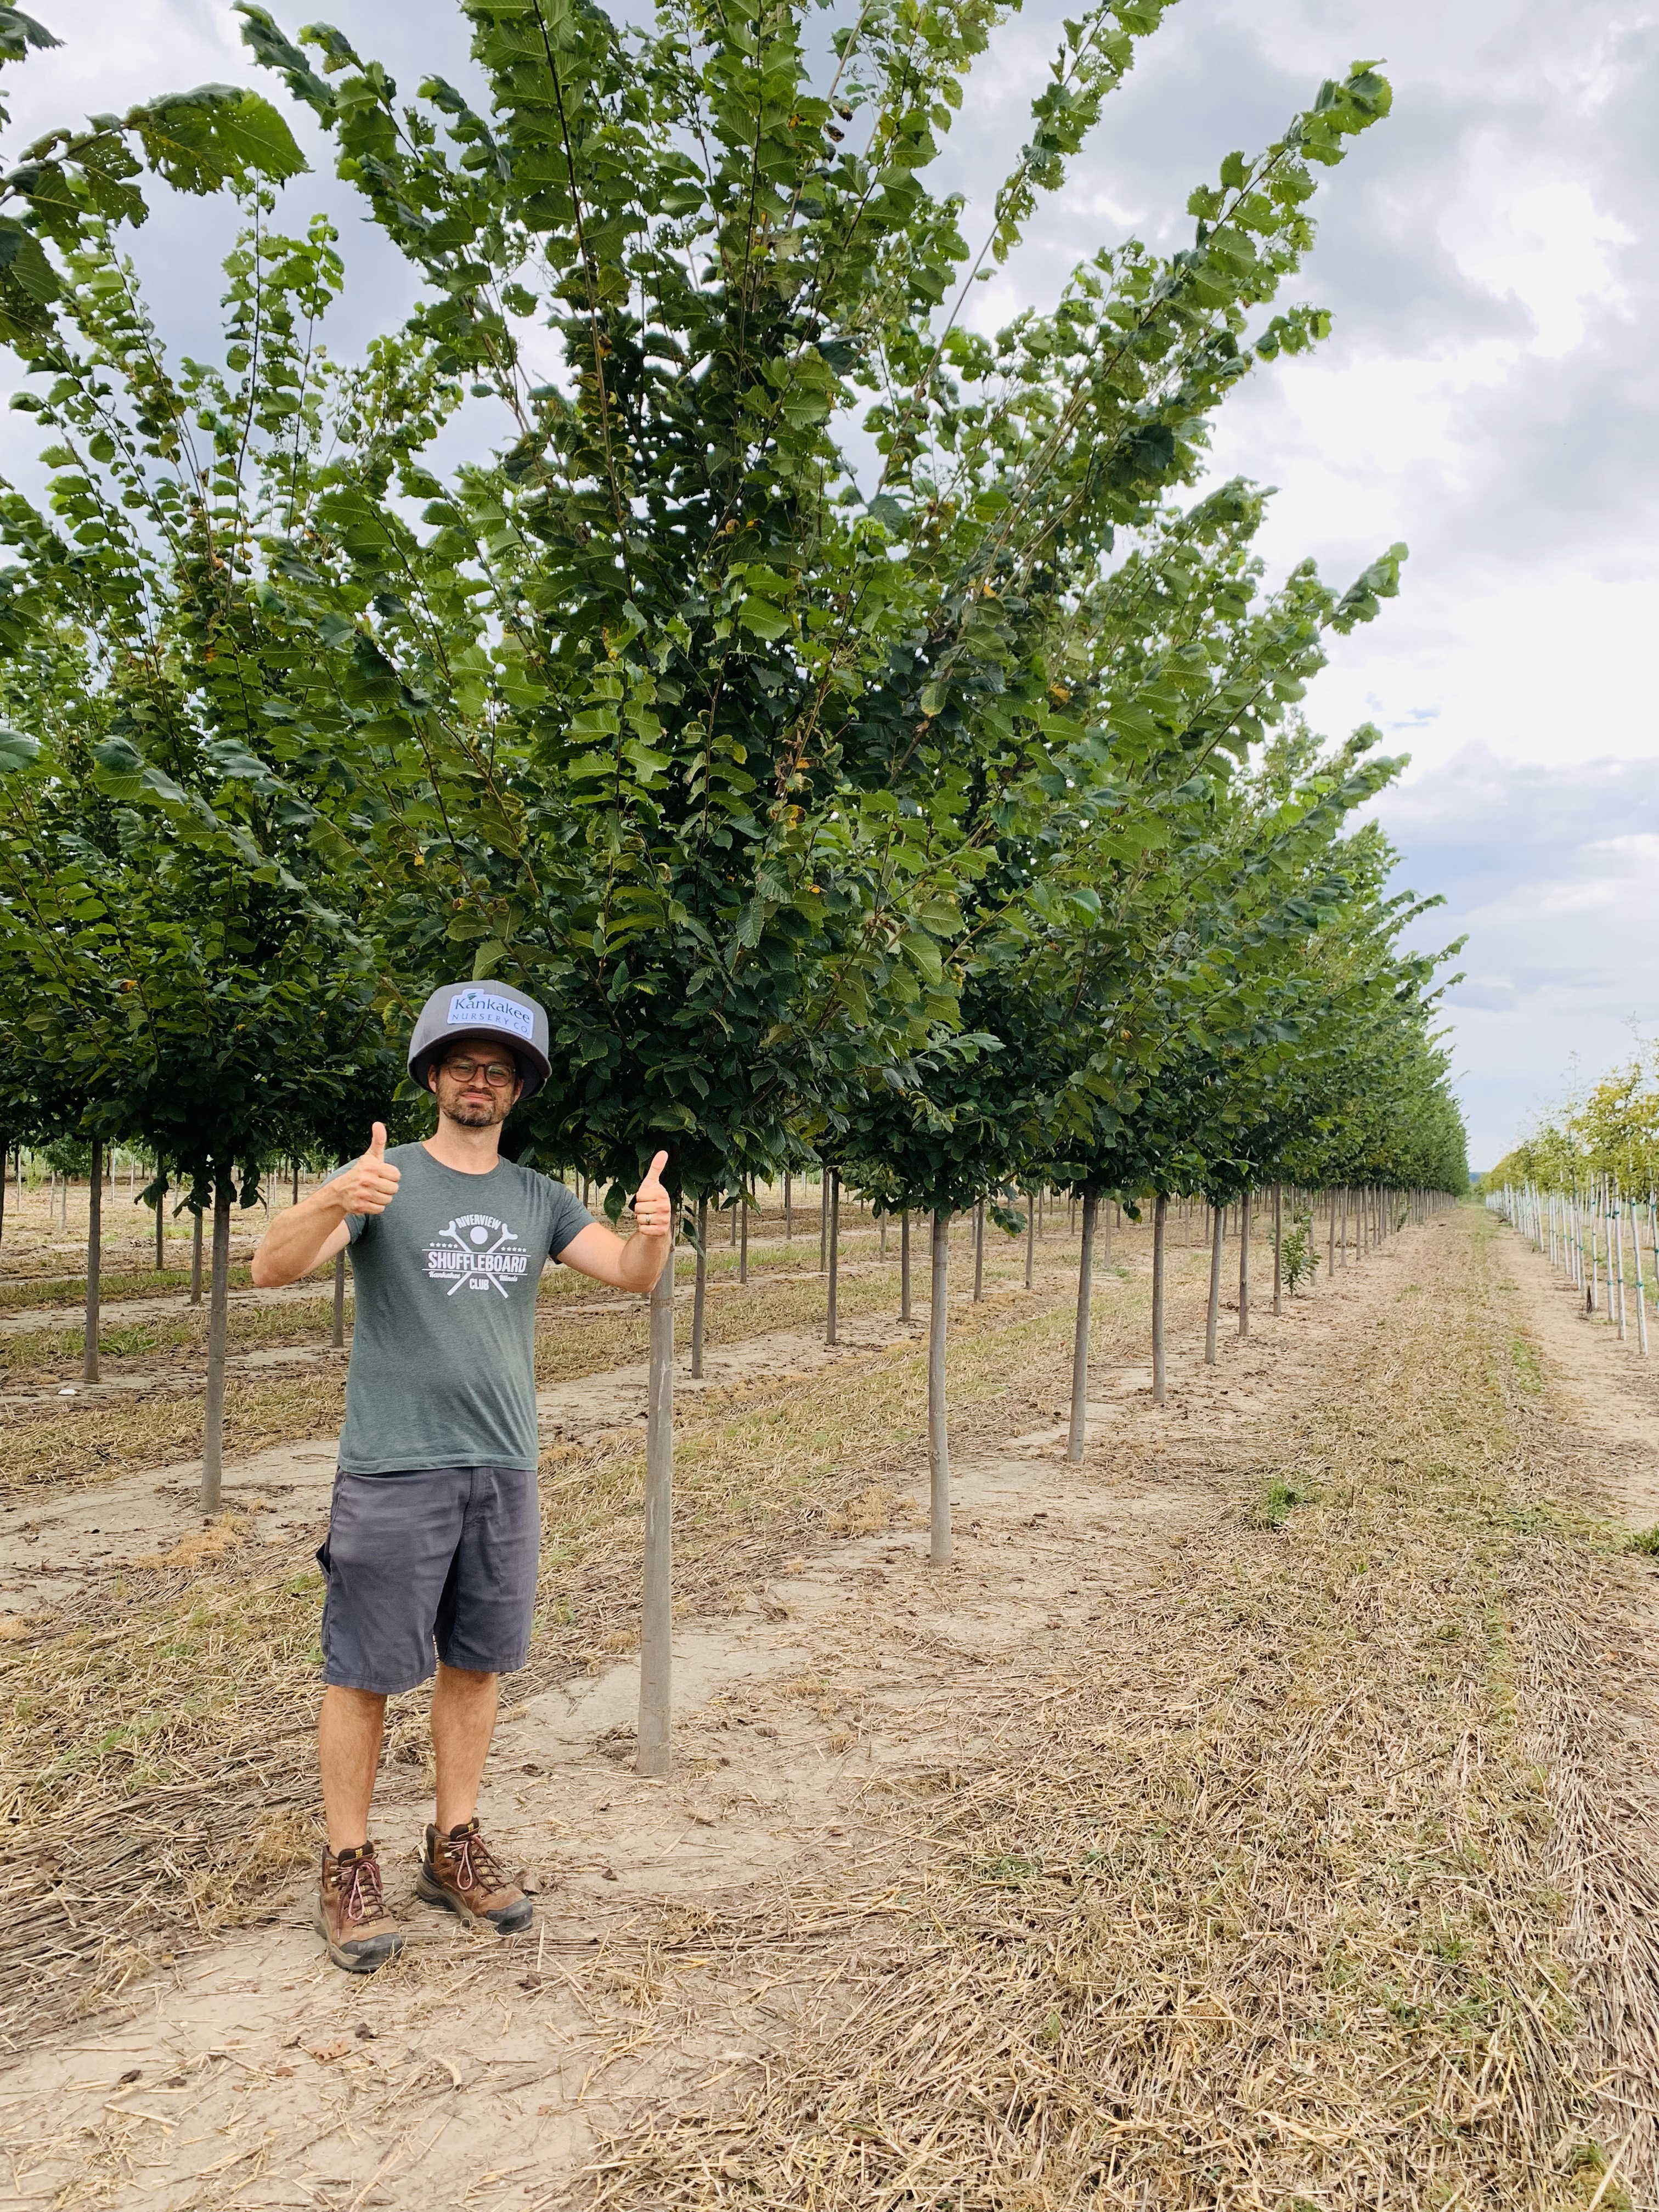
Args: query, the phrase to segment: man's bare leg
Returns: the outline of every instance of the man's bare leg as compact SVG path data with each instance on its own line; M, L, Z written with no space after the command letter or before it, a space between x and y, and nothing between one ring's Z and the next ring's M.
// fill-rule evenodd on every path
M319 1722L319 1759L329 1847L336 1854L361 1846L367 1839L369 1811L384 1733L386 1695L330 1685L324 1692Z
M483 1769L497 1714L499 1693L498 1674L453 1668L439 1662L431 1702L430 1719L436 1771L436 1826L444 1835L474 1818Z

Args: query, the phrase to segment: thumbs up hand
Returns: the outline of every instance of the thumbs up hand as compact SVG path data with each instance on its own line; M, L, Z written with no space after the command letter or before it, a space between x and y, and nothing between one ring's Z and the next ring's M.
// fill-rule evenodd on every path
M372 1126L371 1141L365 1153L332 1182L329 1190L347 1214L371 1216L383 1212L396 1195L400 1181L400 1170L386 1160L386 1131L384 1124L376 1121Z
M636 1233L647 1237L665 1238L671 1235L672 1224L672 1200L660 1182L659 1174L669 1158L665 1150L656 1152L635 1197L634 1209Z

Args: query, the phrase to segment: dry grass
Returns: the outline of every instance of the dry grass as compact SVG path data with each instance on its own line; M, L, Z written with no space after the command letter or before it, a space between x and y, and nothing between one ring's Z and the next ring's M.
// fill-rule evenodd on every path
M863 1863L648 1934L669 2008L678 1955L720 1960L730 2025L772 2045L743 2095L723 2064L702 2098L643 2113L569 2194L594 2212L749 2205L811 2212L901 2205L1024 2212L1071 2206L1316 2208L1624 2207L1652 2201L1659 1908L1650 1808L1608 1776L1631 1771L1638 1714L1613 1719L1634 1679L1632 1581L1513 1358L1506 1316L1465 1223L1423 1267L1431 1296L1401 1295L1384 1329L1352 1326L1305 1400L1203 1446L1190 1433L1165 1449L1167 1471L1218 1493L1217 1540L1182 1551L1181 1576L1006 1669L977 1702L957 1661L926 1677L913 1728L966 1741L948 1789L878 1813ZM798 1999L793 2028L752 2020L742 1992L779 1981ZM1291 1471L1306 1502L1278 1530L1263 1526L1260 1500Z
M200 1380L185 1376L135 1390L88 1400L0 1407L0 1497L19 1504L44 1488L98 1482L188 1462L201 1451L203 1413ZM337 1359L326 1364L254 1377L231 1376L226 1384L224 1450L228 1461L246 1458L279 1443L337 1434L343 1417L344 1364Z
M0 1782L12 1848L0 1880L1 2037L37 2034L45 2021L106 2002L206 1929L191 1900L214 1897L218 1917L257 1908L274 1871L264 1836L302 1836L314 1796L312 1747L319 1579L304 1549L281 1560L218 1544L110 1577L0 1650L0 1708L7 1719ZM677 1431L677 1610L726 1611L805 1546L853 1517L870 1520L873 1483L913 1466L926 1415L921 1358L908 1349L844 1364L809 1380L763 1382L699 1401ZM609 1448L564 1457L544 1475L544 1544L535 1643L520 1696L635 1643L644 1464L638 1449ZM987 1303L962 1319L955 1355L964 1439L991 1406L996 1421L1039 1370L1051 1391L1067 1359L1069 1317L1062 1303ZM275 1411L274 1393L233 1384L227 1407L234 1434ZM424 1733L422 1698L395 1701L388 1757ZM110 1409L112 1421L157 1410L144 1400ZM320 1396L316 1375L285 1391ZM339 1415L317 1407L318 1434Z

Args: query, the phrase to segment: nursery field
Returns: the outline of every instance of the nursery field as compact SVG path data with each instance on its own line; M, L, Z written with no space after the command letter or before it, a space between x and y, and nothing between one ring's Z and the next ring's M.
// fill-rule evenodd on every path
M484 1820L540 1893L530 1934L483 1943L412 1900L428 1756L419 1697L397 1700L375 1820L409 1949L367 1986L333 1972L309 1929L314 1644L327 1453L227 1456L224 1516L207 1526L162 1451L140 1467L151 1408L192 1397L192 1345L157 1327L142 1391L23 1401L58 1371L47 1329L7 1390L4 1685L8 1820L0 2203L64 2206L1628 2206L1653 2201L1659 1848L1653 1826L1654 1558L1631 1537L1659 1519L1656 1378L1510 1231L1470 1206L1401 1233L1201 1355L1208 1255L1170 1224L1168 1403L1153 1407L1146 1363L1151 1233L1126 1224L1097 1261L1085 1458L1063 1458L1078 1246L1059 1209L1024 1289L1024 1246L992 1235L981 1300L959 1263L951 1316L955 1558L927 1565L924 1277L900 1324L895 1238L844 1224L843 1342L824 1347L816 1218L762 1226L739 1286L733 1254L712 1255L706 1381L677 1404L675 1766L665 1782L632 1771L642 1454L640 1318L561 1281L544 1297L544 1540L536 1649L510 1691L485 1790ZM247 1437L268 1447L327 1434L340 1400L325 1348L295 1378L240 1375ZM303 1302L282 1310L301 1351L319 1334ZM88 1565L85 1516L97 1511L113 1549Z

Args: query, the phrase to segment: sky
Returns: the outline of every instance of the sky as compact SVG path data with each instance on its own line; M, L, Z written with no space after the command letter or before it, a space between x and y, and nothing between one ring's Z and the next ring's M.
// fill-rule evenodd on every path
M1317 247L1286 294L1331 309L1333 335L1314 356L1261 368L1229 399L1215 428L1213 468L1278 487L1261 545L1273 574L1309 555L1344 583L1396 539L1410 546L1401 597L1337 649L1305 702L1313 726L1335 737L1367 720L1411 763L1376 810L1403 856L1398 883L1445 901L1417 927L1424 945L1465 938L1444 1008L1474 1167L1490 1165L1580 1073L1597 1073L1659 1028L1659 727L1651 682L1659 614L1659 276L1650 240L1659 163L1659 0L1177 0L1020 250L971 302L981 328L1054 300L1075 262L1132 234L1166 252L1190 236L1185 198L1231 148L1257 149L1355 58L1377 61L1395 88L1394 112L1320 183ZM15 119L6 151L48 126L204 81L255 80L229 9L215 0L38 0L64 48L6 73ZM1066 8L1030 0L974 72L939 173L966 197L969 239L1021 143ZM406 280L331 173L308 118L295 118L315 169L287 189L285 222L325 206L337 216L351 276L337 350L368 337L407 300ZM137 252L163 329L211 331L224 210L159 204ZM402 79L468 74L463 26L452 0L336 0L329 17ZM34 438L26 417L0 415L0 471L29 483Z

